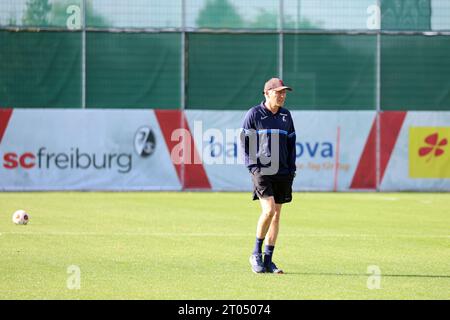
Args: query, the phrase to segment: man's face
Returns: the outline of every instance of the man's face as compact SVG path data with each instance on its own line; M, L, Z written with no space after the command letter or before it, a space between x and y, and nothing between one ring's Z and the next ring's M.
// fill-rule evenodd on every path
M270 104L270 105L278 107L282 107L284 104L286 97L286 89L282 89L284 90L275 91L277 90L268 90L266 94L266 98Z

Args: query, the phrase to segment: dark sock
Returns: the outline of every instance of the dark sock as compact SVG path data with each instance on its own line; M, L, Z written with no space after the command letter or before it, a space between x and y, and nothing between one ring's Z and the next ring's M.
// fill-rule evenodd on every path
M264 237L263 239L256 238L255 246L253 252L253 254L261 254L262 252L262 245L264 241Z
M274 250L274 246L265 245L264 259L264 263L265 265L269 265L272 261L272 258Z

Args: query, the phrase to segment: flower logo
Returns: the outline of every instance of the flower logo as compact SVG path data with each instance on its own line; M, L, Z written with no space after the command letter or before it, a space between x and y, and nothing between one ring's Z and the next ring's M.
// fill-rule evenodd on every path
M444 149L440 147L446 146L448 142L446 138L442 139L439 142L439 137L437 132L426 137L424 141L428 146L419 148L419 156L422 157L429 155L429 156L426 161L428 162L434 157L438 157L444 154Z

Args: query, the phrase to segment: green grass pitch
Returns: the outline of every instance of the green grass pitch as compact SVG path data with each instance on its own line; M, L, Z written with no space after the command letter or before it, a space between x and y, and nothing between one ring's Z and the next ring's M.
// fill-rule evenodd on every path
M280 232L273 260L287 273L283 275L252 274L248 259L254 244L256 224L260 211L258 201L250 201L250 193L142 192L109 193L95 192L45 192L41 193L0 193L0 299L275 299L450 299L450 193L295 193L293 202L283 207ZM16 209L26 209L32 218L27 226L14 225L10 218Z

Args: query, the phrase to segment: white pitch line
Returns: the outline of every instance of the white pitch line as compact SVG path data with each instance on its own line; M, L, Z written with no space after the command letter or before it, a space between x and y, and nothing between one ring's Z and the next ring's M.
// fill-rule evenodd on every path
M383 197L385 198L380 198L380 200L389 201L397 201L398 199L399 198L391 197Z
M215 233L182 233L172 232L168 233L148 232L119 232L115 233L87 232L24 232L13 231L11 232L6 232L0 233L0 235L18 235L41 236L133 236L178 237L250 237L255 236L252 234ZM450 235L439 235L405 234L389 235L367 234L302 234L282 234L283 237L315 238L368 238L375 239L380 238L384 239L389 238L437 238L450 239Z

